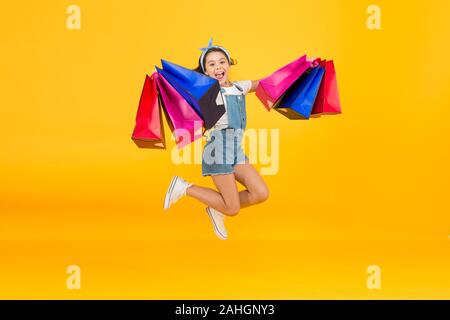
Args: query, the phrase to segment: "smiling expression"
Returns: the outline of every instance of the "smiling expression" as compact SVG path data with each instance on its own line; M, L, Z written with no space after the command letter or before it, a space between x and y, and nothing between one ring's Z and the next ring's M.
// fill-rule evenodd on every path
M223 86L227 84L228 74L229 69L230 65L225 54L217 51L214 51L207 54L205 60L205 74L218 80L220 85Z

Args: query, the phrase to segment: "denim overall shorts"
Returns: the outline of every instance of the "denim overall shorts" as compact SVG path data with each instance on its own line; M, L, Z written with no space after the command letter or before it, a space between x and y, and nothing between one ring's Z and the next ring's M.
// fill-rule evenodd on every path
M202 176L234 173L234 165L245 162L248 158L245 154L242 148L243 133L246 127L246 110L245 95L242 88L238 85L234 84L241 93L236 95L225 94L225 90L221 87L221 92L226 100L227 108L228 127L221 129L213 129L210 134L208 139L203 149L202 162Z

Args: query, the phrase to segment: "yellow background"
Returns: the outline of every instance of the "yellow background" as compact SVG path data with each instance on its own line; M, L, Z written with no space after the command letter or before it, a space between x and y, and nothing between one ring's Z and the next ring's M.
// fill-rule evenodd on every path
M382 0L250 1L7 1L0 10L1 143L0 230L0 298L58 298L71 299L110 298L199 298L336 299L450 298L450 185L449 154L450 56L448 15L450 2L433 0L404 2ZM173 173L200 185L213 186L211 179L201 177L201 165L174 165L169 155L174 143L166 126L167 150L138 149L130 138L145 74L150 74L162 58L194 69L202 48L212 35L216 44L224 45L239 62L231 70L231 80L260 79L303 54L335 59L343 114L304 121L291 121L275 112L267 112L253 93L247 98L249 128L280 128L280 167L277 175L264 177L272 194L267 202L241 211L238 216L226 219L229 241L216 239L203 205L190 197L180 200L167 213L162 210L163 198ZM381 6L382 30L371 31L366 28L367 8L371 3ZM66 289L66 266L80 265L82 290ZM68 30L66 8L72 3L81 7L81 30ZM381 269L382 290L367 290L367 266L378 265Z

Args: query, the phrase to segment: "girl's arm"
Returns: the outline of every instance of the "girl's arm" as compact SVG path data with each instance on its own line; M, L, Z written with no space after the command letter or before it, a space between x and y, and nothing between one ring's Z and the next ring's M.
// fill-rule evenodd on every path
M252 84L251 89L250 87L249 93L252 92L256 91L256 89L259 83L259 80L251 80Z

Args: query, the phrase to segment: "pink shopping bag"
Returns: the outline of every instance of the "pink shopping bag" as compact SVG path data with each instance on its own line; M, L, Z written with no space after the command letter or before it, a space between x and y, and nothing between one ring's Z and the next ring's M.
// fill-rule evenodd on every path
M178 149L179 149L202 137L203 121L197 113L192 108L189 104L170 84L162 75L158 73L155 76L157 80L157 86L159 90L162 106L167 118L170 119L169 124L175 137L176 142Z
M266 109L270 111L290 86L311 66L312 61L306 59L306 54L285 66L279 69L269 76L260 80L258 87L256 89L256 95L266 108Z

